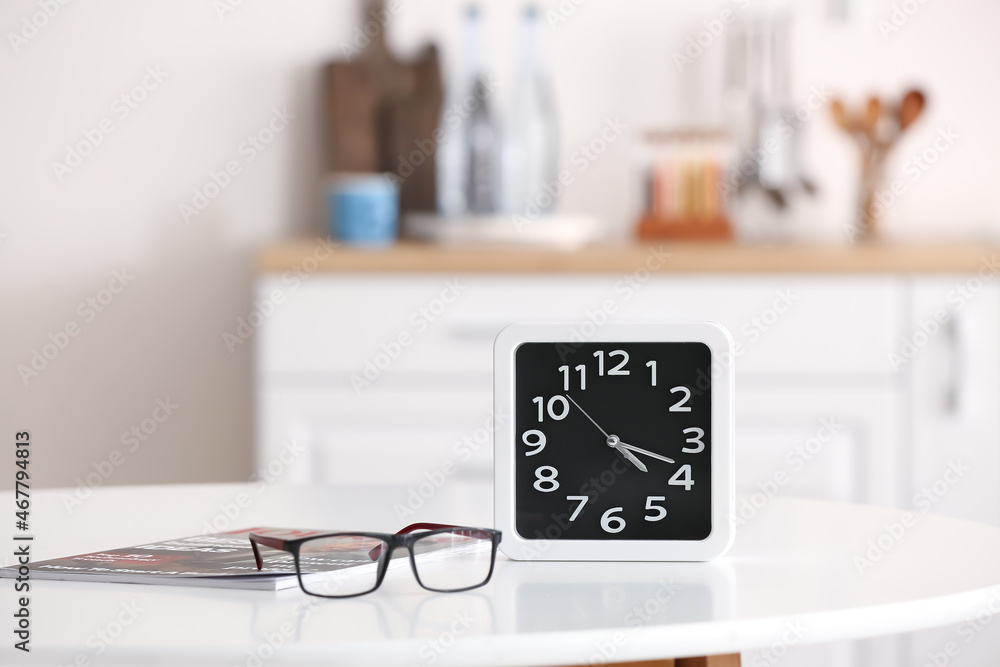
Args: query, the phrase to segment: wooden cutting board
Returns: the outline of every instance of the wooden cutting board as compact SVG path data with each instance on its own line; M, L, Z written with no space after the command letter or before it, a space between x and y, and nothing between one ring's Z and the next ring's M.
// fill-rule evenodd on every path
M367 2L359 25L365 27L381 26L380 30L351 62L330 62L324 68L323 116L325 165L329 172L386 172L395 175L400 188L400 212L435 210L436 177L434 137L443 98L443 91L438 53L435 45L429 45L411 62L402 62L391 55L385 41L385 28L375 17L383 15L383 2Z

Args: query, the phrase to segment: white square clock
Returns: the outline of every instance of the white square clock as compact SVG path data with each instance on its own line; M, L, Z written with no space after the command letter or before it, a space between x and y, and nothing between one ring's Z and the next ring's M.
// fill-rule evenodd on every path
M513 324L499 333L494 346L494 397L496 414L511 415L495 434L495 526L504 533L500 551L516 560L567 560L704 561L724 554L734 539L733 339L723 327L709 322L667 323L606 323L587 341L569 339L570 324L542 323Z

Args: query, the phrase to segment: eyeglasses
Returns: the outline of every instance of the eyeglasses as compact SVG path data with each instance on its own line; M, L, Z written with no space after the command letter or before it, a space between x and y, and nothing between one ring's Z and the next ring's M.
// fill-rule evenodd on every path
M258 569L262 569L263 563L258 544L293 554L299 585L306 594L332 598L346 598L370 593L380 586L388 569L395 549L401 547L409 551L411 568L419 584L425 589L437 592L455 592L469 590L485 585L491 578L501 534L499 530L415 522L394 534L355 532L321 534L288 541L251 532L249 537Z

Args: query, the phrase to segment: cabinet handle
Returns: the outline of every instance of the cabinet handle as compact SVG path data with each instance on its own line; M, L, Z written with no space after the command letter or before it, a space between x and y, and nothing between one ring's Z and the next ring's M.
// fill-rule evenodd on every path
M947 322L945 328L948 343L950 375L946 390L946 407L948 412L955 416L960 413L964 401L963 392L965 381L965 366L963 338L957 314L953 314Z
M516 316L509 319L503 320L481 319L459 319L452 324L449 330L450 337L454 339L467 340L493 340L502 329L511 323L519 320Z

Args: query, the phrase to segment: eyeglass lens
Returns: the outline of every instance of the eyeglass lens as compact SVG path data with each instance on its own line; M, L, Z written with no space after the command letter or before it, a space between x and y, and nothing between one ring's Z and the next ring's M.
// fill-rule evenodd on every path
M420 538L413 543L413 552L415 559L417 576L422 586L429 589L440 591L454 591L481 585L486 582L490 575L493 556L492 540L489 534L482 531L464 529L457 529L452 531L436 532Z
M303 589L308 593L324 596L350 596L369 592L376 589L379 565L388 555L388 544L380 539L358 535L339 535L308 540L300 545L299 564Z

